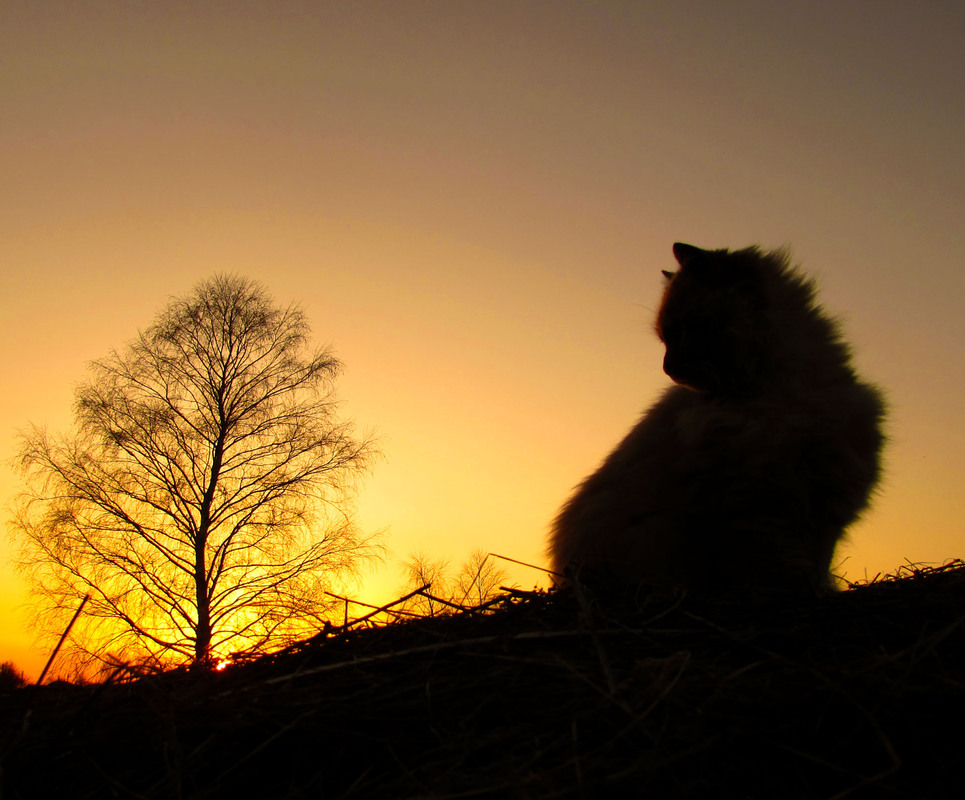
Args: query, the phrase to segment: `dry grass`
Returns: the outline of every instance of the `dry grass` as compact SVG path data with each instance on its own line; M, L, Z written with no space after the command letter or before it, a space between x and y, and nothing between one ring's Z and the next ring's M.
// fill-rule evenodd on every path
M111 685L26 688L0 695L3 800L32 797L197 798L247 796L294 798L621 797L738 797L785 798L940 797L958 785L965 700L965 565L958 562L936 569L917 569L806 604L714 602L687 597L590 597L582 593L508 593L485 607L375 627L341 626L277 654L218 672L174 672Z

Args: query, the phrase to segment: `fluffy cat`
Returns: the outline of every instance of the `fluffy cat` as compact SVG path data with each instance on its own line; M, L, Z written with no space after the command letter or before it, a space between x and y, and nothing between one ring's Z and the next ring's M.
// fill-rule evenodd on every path
M666 347L664 370L675 381L596 471L576 491L557 516L548 544L552 569L567 579L618 587L640 583L681 585L695 592L762 591L821 593L833 588L829 571L834 549L846 526L865 508L878 478L884 404L878 390L858 379L850 364L850 353L833 322L816 306L814 282L790 266L786 252L757 249L707 251L679 242L672 248L680 269L664 273L667 283L654 330Z

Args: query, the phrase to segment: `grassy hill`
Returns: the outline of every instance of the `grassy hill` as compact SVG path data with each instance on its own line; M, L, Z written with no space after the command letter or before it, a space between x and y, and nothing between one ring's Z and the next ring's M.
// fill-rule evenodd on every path
M215 673L181 671L105 685L28 687L0 695L1 800L38 797L204 798L261 796L274 798L655 797L855 798L948 796L959 789L965 703L965 567L959 562L939 569L917 570L802 604L710 601L692 597L599 597L564 592L507 594L485 607L369 629L335 628L288 650Z

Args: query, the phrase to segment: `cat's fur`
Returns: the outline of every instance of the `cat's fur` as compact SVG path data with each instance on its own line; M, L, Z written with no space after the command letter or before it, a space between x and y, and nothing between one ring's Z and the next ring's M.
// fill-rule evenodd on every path
M680 270L664 273L668 281L655 328L666 347L664 371L675 381L594 474L583 483L559 513L550 536L551 569L563 576L614 587L641 583L681 585L698 592L769 590L818 593L831 589L830 565L834 549L846 526L863 510L878 479L884 405L877 389L858 380L850 365L850 354L835 325L815 304L815 283L791 267L784 251L763 252L757 248L707 251L678 243L673 248Z

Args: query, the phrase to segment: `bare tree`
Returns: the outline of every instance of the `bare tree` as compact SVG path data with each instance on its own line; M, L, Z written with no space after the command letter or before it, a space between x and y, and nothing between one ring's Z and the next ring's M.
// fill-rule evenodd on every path
M481 605L497 593L501 584L506 580L506 571L498 565L491 554L481 549L474 549L467 560L463 565L456 579L456 590L455 595L461 604Z
M261 285L236 277L216 276L168 305L125 349L89 365L93 377L76 391L76 431L57 438L36 427L24 436L20 462L29 486L14 524L23 543L21 565L39 596L43 629L56 634L85 593L92 596L71 638L75 647L89 654L161 666L180 661L206 662L231 654L258 652L296 637L320 620L325 608L323 586L373 553L375 547L350 521L348 502L354 479L366 469L373 454L369 442L354 438L352 425L337 418L332 386L341 364L327 351L310 349L308 324L300 307L277 308Z
M424 616L434 616L445 611L447 602L451 602L451 592L448 575L448 562L444 560L431 560L422 552L412 554L403 566L406 576L406 593L428 586L424 593L417 594L407 600L402 606L404 610Z
M424 593L413 596L402 606L406 610L426 616L433 616L459 606L476 606L482 604L495 595L506 576L505 572L485 550L475 549L453 579L450 573L448 561L442 560L431 560L422 553L413 554L403 565L406 576L406 592L414 591L423 586L430 586Z

